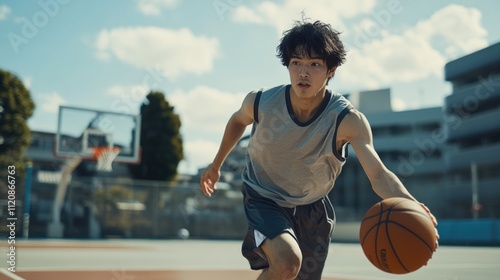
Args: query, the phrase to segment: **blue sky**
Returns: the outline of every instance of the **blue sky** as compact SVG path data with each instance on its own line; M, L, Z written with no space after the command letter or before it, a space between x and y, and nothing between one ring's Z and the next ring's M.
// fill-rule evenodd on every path
M0 42L0 68L13 72L25 82L36 104L36 111L28 123L33 130L56 132L58 105L67 105L136 114L148 90L162 90L181 118L186 160L181 165L179 172L192 173L210 162L215 154L228 118L240 105L245 94L254 89L288 83L288 73L275 56L275 49L282 32L292 26L294 20L300 19L302 10L310 19L326 21L342 33L342 38L348 50L347 63L339 68L328 88L342 93L391 87L393 109L402 110L440 106L444 97L451 93L451 86L443 80L443 67L447 62L500 41L500 20L496 1L490 0L469 1L355 0L319 0L311 1L289 0L264 1L252 0L211 0L207 1L169 0L130 0L88 1L65 0L10 1L0 1L0 27L3 38Z

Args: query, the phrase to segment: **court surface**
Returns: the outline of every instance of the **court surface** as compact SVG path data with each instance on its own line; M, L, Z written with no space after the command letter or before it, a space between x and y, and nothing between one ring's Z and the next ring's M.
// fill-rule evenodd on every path
M256 279L259 273L250 270L246 261L240 254L240 241L174 240L101 240L97 241L79 240L16 240L16 274L8 271L6 242L1 242L0 267L0 280L14 279L55 280L141 280L145 280L230 279L243 280ZM378 270L369 263L358 244L332 243L323 279L328 280L420 279L429 280L435 279L448 280L477 279L500 279L500 247L461 247L441 246L427 266L415 272L404 275L391 275Z

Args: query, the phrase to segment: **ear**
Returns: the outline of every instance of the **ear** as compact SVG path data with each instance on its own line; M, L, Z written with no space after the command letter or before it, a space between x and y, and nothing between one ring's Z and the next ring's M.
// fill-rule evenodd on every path
M329 78L333 77L334 74L337 68L337 66L335 66L331 68L327 73L327 75Z

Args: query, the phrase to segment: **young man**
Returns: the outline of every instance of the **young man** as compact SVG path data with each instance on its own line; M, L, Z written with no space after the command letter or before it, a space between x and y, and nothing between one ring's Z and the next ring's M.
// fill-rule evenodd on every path
M299 22L291 29L285 32L277 50L282 63L289 71L290 83L262 91L249 93L244 100L240 109L234 113L227 124L219 150L213 162L201 175L200 188L205 195L211 196L216 188L215 184L219 179L221 166L229 153L241 137L248 125L254 124L247 151L247 163L242 175L244 184L243 189L245 210L249 225L249 230L243 243L242 253L249 261L252 269L264 269L258 279L320 279L328 251L331 236L335 222L334 210L327 196L340 172L345 161L347 144L352 146L370 181L373 189L381 198L403 197L415 200L395 175L384 166L373 147L371 129L364 115L353 108L347 100L339 94L326 90L326 86L339 66L345 61L345 51L338 32L332 29L330 25L318 21L313 23ZM436 225L437 223L429 210L422 204Z

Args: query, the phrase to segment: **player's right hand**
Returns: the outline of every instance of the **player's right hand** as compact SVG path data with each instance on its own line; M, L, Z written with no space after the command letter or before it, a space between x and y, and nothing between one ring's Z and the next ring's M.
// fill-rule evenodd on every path
M209 197L214 193L217 188L215 183L219 180L220 176L220 170L214 167L213 164L211 164L202 172L200 182L200 187L203 194Z
M421 207L425 208L424 209L428 214L434 226L435 227L438 225L437 219L435 217L431 212L427 206L422 203L419 203ZM434 252L436 252L439 246L439 239L440 237L437 228L435 228L435 229L436 235L436 243L434 248Z

